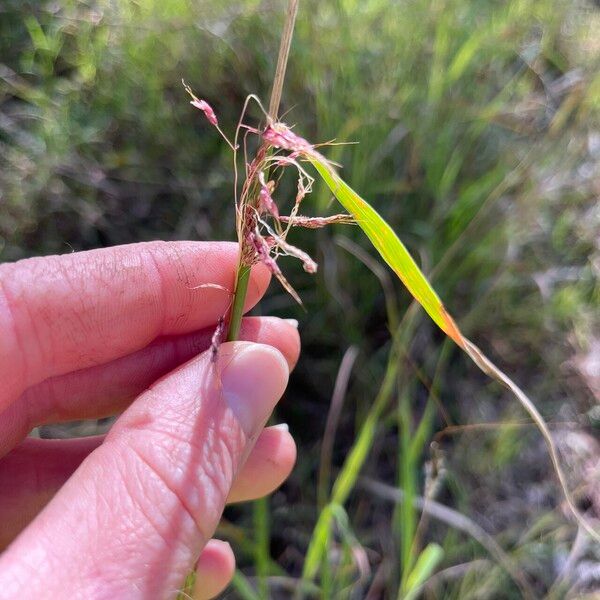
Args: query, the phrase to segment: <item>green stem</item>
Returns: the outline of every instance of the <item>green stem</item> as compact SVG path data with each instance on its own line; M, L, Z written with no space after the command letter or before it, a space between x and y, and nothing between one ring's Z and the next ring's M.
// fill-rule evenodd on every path
M285 74L298 7L299 0L289 0L287 14L282 35L273 87L270 100L269 113L270 117L276 121L280 102ZM239 336L251 270L251 265L242 264L244 242L240 239L240 255L236 277L233 301L231 306L227 341L236 341ZM267 560L268 556L269 530L264 528L258 533L262 535L259 545L262 549L263 553L261 564L262 586L266 584L266 577L268 564ZM238 592L246 585L243 575L238 571L234 580L234 586L237 582ZM263 507L259 504L255 510L255 515L261 516L268 520L268 513L262 514L261 511L268 510L268 504L264 503ZM187 596L187 590L195 578L195 571L186 578L186 590L183 594L178 594L178 598ZM246 591L250 593L251 588L248 587Z
M276 122L279 108L294 27L298 9L299 0L289 0L287 13L282 34L273 86L271 93L269 109L269 116ZM251 267L240 263L238 266L232 307L230 313L230 320L227 341L234 341L238 339L243 313L243 309L247 292ZM240 240L240 262L242 258L242 246L245 242Z
M270 563L271 559L270 552L270 530L269 501L267 496L254 501L253 512L253 524L255 533L254 537L255 547L254 553L256 574L258 578L258 592L260 598L268 598L269 594L268 577L270 574L271 567Z
M245 300L247 292L250 275L251 267L247 265L240 264L237 272L233 303L230 314L230 320L227 341L236 341L239 335L244 308Z

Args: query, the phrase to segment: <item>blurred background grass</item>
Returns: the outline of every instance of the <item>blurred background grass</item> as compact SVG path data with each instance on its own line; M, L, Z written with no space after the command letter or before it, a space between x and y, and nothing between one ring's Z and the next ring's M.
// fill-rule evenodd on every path
M283 99L287 122L312 141L355 141L359 144L333 147L328 156L344 164L343 177L385 216L415 255L466 334L484 348L530 393L552 426L582 508L600 518L599 410L600 388L600 9L592 2L557 0L330 0L302 0ZM226 597L290 597L304 575L303 595L330 598L396 598L422 593L429 598L519 598L524 593L482 544L460 528L460 515L478 523L502 549L537 597L578 597L600 588L600 550L576 536L578 528L567 518L542 440L516 404L499 387L486 381L418 312L409 312L394 342L391 333L410 305L407 293L379 272L358 230L340 227L293 238L320 262L318 276L308 277L292 262L281 264L306 304L305 313L274 284L259 311L299 319L304 351L276 420L288 422L299 445L299 461L289 482L267 502L229 508L220 534L234 544L240 570ZM209 1L205 0L4 0L0 5L0 257L4 260L154 239L234 239L230 151L187 101L181 77L212 104L226 130L232 131L247 93L269 96L285 4L274 0ZM420 495L456 510L446 523L411 508ZM331 196L320 187L303 212L319 215L328 208ZM393 487L404 489L408 501L395 508L389 497ZM442 560L420 552L432 541L444 548ZM331 516L330 527L313 530L324 510ZM364 454L364 462L345 460L353 447ZM329 412L333 394L341 413L337 422ZM389 386L375 400L387 367ZM358 475L386 484L374 489ZM341 468L344 480L329 491Z

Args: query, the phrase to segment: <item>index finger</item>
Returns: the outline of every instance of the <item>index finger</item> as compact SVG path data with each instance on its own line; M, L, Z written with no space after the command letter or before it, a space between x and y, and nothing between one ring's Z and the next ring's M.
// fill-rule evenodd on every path
M30 259L0 266L0 399L14 399L26 388L49 377L104 363L144 347L158 336L185 333L212 325L225 313L230 303L238 257L238 244L223 242L149 242L65 255ZM253 268L246 304L246 310L256 303L265 291L269 281L269 271L260 264Z

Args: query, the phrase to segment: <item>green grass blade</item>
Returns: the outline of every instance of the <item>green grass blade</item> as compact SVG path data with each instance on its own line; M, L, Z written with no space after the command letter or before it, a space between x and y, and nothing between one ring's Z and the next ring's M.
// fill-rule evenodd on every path
M328 504L320 512L304 561L302 576L303 581L309 581L315 577L319 569L325 550L328 546L329 540L332 516L332 505Z
M482 46L489 37L489 31L474 31L471 35L463 44L456 54L449 67L447 73L447 78L449 83L454 83L459 79L471 63Z
M261 597L256 593L251 584L245 576L240 570L236 570L231 583L232 588L234 589L240 599L245 600L261 600Z
M268 496L255 501L253 505L253 518L255 537L255 554L254 558L256 575L258 580L258 591L260 597L268 597L268 583L267 579L270 569L270 530L269 503Z
M397 331L394 338L394 343L389 355L385 376L375 399L352 447L347 456L334 484L330 502L320 513L311 538L304 563L302 575L303 582L308 582L316 576L324 559L329 541L330 528L333 515L332 506L339 505L343 506L354 488L374 441L382 412L388 405L391 400L394 390L400 363L399 358L399 346L404 341L403 334L412 332L412 324L408 322L402 332Z
M418 515L413 505L413 501L417 493L419 466L418 461L413 461L410 450L411 441L413 437L412 433L413 416L411 407L414 396L414 385L410 382L403 382L397 409L398 413L399 449L398 465L399 469L398 476L399 486L404 492L406 501L395 507L393 527L399 540L401 572L401 588L405 587L407 578L414 564L417 552L415 541Z
M438 326L460 346L463 347L463 338L453 320L447 312L438 296L404 245L386 221L363 199L338 176L324 160L312 158L313 164L325 182L341 204L350 212L382 257L402 281L409 291L422 306Z
M443 558L444 551L438 544L430 543L419 556L415 565L407 579L405 591L399 594L399 598L406 600L412 600L418 596L420 588L432 574L435 569Z

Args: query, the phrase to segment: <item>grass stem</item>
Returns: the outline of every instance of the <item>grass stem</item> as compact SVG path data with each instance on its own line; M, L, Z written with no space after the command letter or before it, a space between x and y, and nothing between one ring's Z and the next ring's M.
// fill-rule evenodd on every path
M298 10L299 0L289 0L287 13L281 39L274 81L269 104L269 117L276 121L279 108L295 22ZM230 316L227 341L235 341L239 335L244 304L247 291L251 267L242 263L243 250L242 245L245 241L240 239L240 257L234 290L234 296Z
M240 263L238 267L236 278L236 282L233 301L230 313L230 320L227 341L234 341L238 339L241 325L241 321L243 314L243 310L249 282L251 267Z

